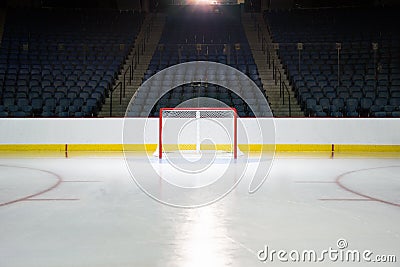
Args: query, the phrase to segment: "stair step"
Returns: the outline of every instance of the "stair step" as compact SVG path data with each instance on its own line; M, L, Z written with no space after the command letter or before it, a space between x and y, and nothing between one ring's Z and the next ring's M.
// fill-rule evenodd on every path
M286 91L284 92L285 96L285 104L282 104L282 97L280 91L281 89L279 84L275 84L275 82L272 69L266 64L267 56L262 50L263 46L259 39L257 30L254 26L254 21L249 14L242 14L242 21L245 32L258 69L260 78L267 95L271 108L275 116L281 116L285 117L289 116L288 96ZM304 116L298 104L293 92L290 89L291 116L295 116L297 117ZM286 85L290 84L286 76L279 58L276 51L272 50L271 60L272 58L275 62L275 66L280 72L282 74L281 79ZM260 28L267 40L271 43L271 39L268 33L267 28L260 14L257 17Z

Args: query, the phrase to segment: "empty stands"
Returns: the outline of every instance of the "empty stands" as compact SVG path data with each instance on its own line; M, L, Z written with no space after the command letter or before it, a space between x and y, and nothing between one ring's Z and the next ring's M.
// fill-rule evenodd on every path
M201 8L189 6L169 11L162 36L144 77L145 81L161 70L176 64L193 61L211 61L229 65L248 75L257 85L262 90L261 80L242 26L239 6L205 6ZM239 97L222 86L205 82L200 84L187 84L174 89L164 95L156 105L150 115L157 116L160 107L175 107L183 101L200 96L217 98L226 104L237 108L239 116L254 116L248 105ZM146 116L142 111L143 101L136 100L137 107L135 107L136 113L132 111L132 116ZM225 76L221 79L229 79L228 74L219 74ZM145 92L138 92L140 98ZM257 101L250 96L249 101ZM212 80L211 76L207 79Z
M63 10L53 9L8 10L0 51L0 117L79 117L96 116L102 106L112 84L133 45L144 15L131 11L122 12L114 10L96 9L79 10L67 9Z
M400 106L400 36L398 27L392 22L396 21L398 11L384 8L372 9L317 9L274 11L269 11L264 14L266 21L269 25L273 41L279 44L279 54L296 93L298 101L307 116L327 117L398 117Z

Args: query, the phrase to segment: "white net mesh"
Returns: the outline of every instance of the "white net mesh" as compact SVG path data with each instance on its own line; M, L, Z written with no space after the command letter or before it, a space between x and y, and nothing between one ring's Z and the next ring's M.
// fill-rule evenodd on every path
M237 145L237 126L236 122L237 118L236 111L230 108L202 108L198 109L194 108L179 108L175 109L161 109L160 120L161 120L160 135L161 147L159 143L155 155L162 157L162 153L176 153L176 152L188 154L192 153L196 154L208 152L228 153L234 156L240 154ZM160 148L163 151L160 153Z
M234 118L235 116L235 111L232 109L216 109L212 110L204 109L174 109L170 110L162 110L162 117L163 119L172 118L196 118L196 114L199 114L199 118Z

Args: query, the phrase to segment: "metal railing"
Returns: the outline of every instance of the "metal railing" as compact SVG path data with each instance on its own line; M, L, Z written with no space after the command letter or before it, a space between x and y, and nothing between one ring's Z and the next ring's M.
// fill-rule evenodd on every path
M280 86L280 90L282 93L282 103L285 104L285 91L287 92L288 96L287 95L288 99L288 105L289 117L291 117L291 96L290 91L288 87L285 82L282 82Z
M283 76L280 70L275 62L275 60L272 60L272 64L273 78L275 82L275 85L279 85L280 98L282 99L282 104L285 105L285 92L286 90L288 101L288 108L289 116L291 116L291 96L290 91L288 87L284 81L283 82L282 76Z
M271 43L267 40L267 36L258 22L256 17L252 12L251 17L254 21L254 28L257 32L257 37L259 42L261 42L261 48L263 53L266 57L266 63L269 69L273 68L272 69L273 75L272 74L276 86L279 83L280 98L282 99L282 104L285 105L285 93L286 91L288 102L288 112L291 117L291 94L288 86L283 79L283 76L280 70L275 61L272 57L272 53L276 53L274 48L273 48ZM267 24L266 26L267 31L270 35L270 30Z
M151 31L154 23L154 16L152 16L149 23L145 27L144 35L136 42L137 44L134 50L132 58L127 67L123 72L123 81L120 81L116 84L110 90L110 111L109 116L112 117L113 105L113 92L119 88L120 95L119 98L119 104L122 105L122 98L126 98L126 88L127 84L131 86L134 77L134 73L136 69L140 62L140 56L143 55L146 49L146 45L151 35Z
M110 88L110 117L112 117L113 105L113 94L115 90L119 87L120 93L120 106L122 103L122 82L118 82L111 90Z
M133 76L132 68L131 65L132 67L131 63L126 69L123 74L123 87L122 91L124 99L125 98L126 94L126 79L128 71L129 71L128 82L129 86L130 85L132 84Z

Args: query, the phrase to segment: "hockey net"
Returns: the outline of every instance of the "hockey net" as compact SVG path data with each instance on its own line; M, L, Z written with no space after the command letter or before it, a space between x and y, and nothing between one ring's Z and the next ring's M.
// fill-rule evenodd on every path
M237 141L237 114L236 109L232 108L161 108L159 118L159 131L158 146L154 154L160 158L166 153L178 153L187 155L189 154L198 155L206 153L214 153L226 155L230 155L235 158L242 154L238 148Z

